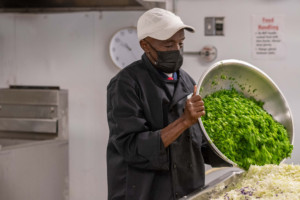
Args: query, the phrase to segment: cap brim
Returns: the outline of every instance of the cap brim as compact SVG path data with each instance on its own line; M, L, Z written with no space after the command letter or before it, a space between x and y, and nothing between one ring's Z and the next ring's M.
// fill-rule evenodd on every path
M184 29L190 32L194 33L195 31L194 27L190 26L186 26Z
M177 32L182 29L184 29L190 32L195 32L195 29L191 26L185 25L181 25L183 26L179 26L173 29L167 30L169 31L164 30L158 31L149 35L149 37L159 40L166 40L170 38Z

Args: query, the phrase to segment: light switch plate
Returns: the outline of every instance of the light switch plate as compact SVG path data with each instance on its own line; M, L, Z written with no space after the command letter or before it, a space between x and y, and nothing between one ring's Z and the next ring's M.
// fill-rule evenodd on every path
M205 17L205 36L214 36L218 35L219 36L223 36L224 34L224 17Z

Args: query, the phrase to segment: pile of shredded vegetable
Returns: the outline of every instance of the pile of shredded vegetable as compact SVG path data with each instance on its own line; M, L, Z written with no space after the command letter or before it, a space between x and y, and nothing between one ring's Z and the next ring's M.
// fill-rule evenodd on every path
M238 166L247 170L252 165L278 164L285 158L290 157L293 147L290 143L287 131L283 125L274 120L272 116L263 109L263 102L256 101L254 98L247 98L233 88L230 90L220 90L205 97L203 100L205 104L206 115L201 118L206 131L214 144L224 155L238 165Z
M252 165L247 172L245 172L238 182L235 182L228 185L222 184L217 187L212 193L209 199L212 200L251 200L255 199L272 200L300 200L300 165L290 165L286 164L274 165L269 164L264 166L256 166Z

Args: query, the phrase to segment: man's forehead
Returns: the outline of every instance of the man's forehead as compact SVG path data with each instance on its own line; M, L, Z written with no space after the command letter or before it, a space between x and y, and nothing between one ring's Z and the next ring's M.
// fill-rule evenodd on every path
M184 40L185 39L184 34L182 37L174 38L170 38L166 40L163 40L163 42L176 42L178 40Z
M179 40L184 40L185 38L184 31L182 30L180 30L174 34L171 38L164 40L159 40L154 38L148 37L152 40L159 42L166 43L171 42L175 42Z

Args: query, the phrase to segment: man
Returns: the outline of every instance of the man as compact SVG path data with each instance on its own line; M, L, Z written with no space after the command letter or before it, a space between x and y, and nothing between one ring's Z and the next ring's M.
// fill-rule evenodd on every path
M164 9L154 8L144 13L139 19L137 25L138 36L141 47L145 52L142 59L131 64L118 73L110 82L107 88L107 113L110 132L107 150L108 200L170 200L177 199L194 191L204 186L204 161L216 165L223 162L209 148L204 145L204 139L197 119L205 114L204 103L199 95L196 95L196 86L192 78L180 68L182 64L183 42L185 38L184 30L194 32L194 28L183 23L179 17ZM192 93L191 98L186 97Z

